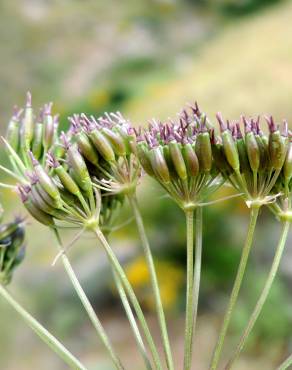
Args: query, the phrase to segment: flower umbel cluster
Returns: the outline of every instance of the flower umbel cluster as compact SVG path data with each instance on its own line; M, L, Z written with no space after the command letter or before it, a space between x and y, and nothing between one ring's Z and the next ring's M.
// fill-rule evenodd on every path
M162 186L178 204L182 209L187 210L195 209L208 196L223 183L222 178L214 165L211 143L211 139L214 134L214 130L207 125L207 119L205 115L200 112L196 104L190 111L184 110L179 116L178 121L170 121L164 123L152 120L147 130L136 130L137 138L137 153L142 166L146 173L157 180Z

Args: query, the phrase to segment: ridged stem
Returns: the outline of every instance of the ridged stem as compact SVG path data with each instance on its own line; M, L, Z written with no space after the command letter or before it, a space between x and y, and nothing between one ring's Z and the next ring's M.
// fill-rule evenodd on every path
M220 359L225 339L230 322L233 311L236 304L241 286L245 271L247 263L253 240L254 233L259 211L259 207L253 207L252 205L250 212L250 219L248 231L244 247L243 248L241 257L237 273L231 294L227 308L220 331L211 362L210 370L216 370L219 364Z
M184 351L184 370L191 370L192 346L193 318L194 308L193 304L194 300L193 293L194 270L193 261L194 260L193 256L194 246L193 239L194 215L194 211L185 211L186 223L187 249L187 275L186 298L186 307L185 328Z
M144 315L137 298L131 285L123 269L118 260L100 229L94 229L94 233L104 249L108 257L109 261L115 270L127 293L136 313L139 320L152 355L155 366L155 369L162 370L162 366L161 364L159 355L147 323Z
M248 323L241 337L237 347L234 353L225 368L225 370L230 370L239 356L248 338L265 303L278 270L281 259L289 232L290 222L284 222L281 234L276 250L275 254L269 274L261 294L252 313Z
M61 255L62 262L66 272L80 300L88 315L90 320L95 328L100 339L107 350L112 360L114 365L117 370L124 370L120 360L116 354L108 337L101 323L96 314L79 281L74 271L68 258L64 252ZM60 251L63 251L63 247L58 231L54 230L56 236L58 241L58 246Z
M279 367L278 366L276 370L284 370L288 369L289 366L292 365L292 353Z
M79 360L72 355L64 346L62 343L61 343L46 329L32 316L18 303L4 287L0 283L0 294L20 315L31 329L66 363L74 370L86 370L86 368L81 364Z
M148 358L147 352L145 347L137 324L133 313L129 302L123 286L118 277L116 271L112 267L114 280L119 294L120 298L128 319L131 327L140 352L144 360L146 368L150 370L152 369L151 363L150 362Z
M149 273L156 306L156 310L159 324L160 327L163 346L166 359L167 367L170 370L174 370L173 358L172 355L167 326L161 298L157 276L149 242L146 233L142 217L139 208L136 196L133 195L128 197L135 219L140 237Z

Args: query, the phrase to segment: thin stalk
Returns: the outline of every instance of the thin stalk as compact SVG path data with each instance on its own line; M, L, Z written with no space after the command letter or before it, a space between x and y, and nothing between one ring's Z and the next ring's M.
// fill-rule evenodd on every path
M193 277L194 273L193 259L194 261L193 255L194 247L193 243L194 213L193 211L185 211L186 221L187 248L187 276L186 299L186 308L185 329L184 352L184 370L191 370L192 346L193 317L194 310L193 283L194 279Z
M32 330L66 363L74 370L86 370L86 368L81 364L79 360L72 355L58 340L33 317L18 303L4 287L0 283L0 294L20 315Z
M288 369L288 368L292 363L292 354L276 369L277 370L284 370Z
M148 239L146 233L143 221L137 201L136 194L128 197L130 205L132 209L134 215L141 241L151 281L152 288L154 295L158 320L161 332L162 341L166 360L168 370L174 370L173 358L172 356L171 349L168 332L167 325L160 293L158 280L153 259Z
M119 279L115 270L112 268L114 280L120 297L122 303L131 327L140 352L144 360L146 368L150 370L152 369L152 367L148 357L147 352L145 347L137 324L125 291L122 284Z
M131 285L129 282L125 273L117 258L112 250L103 234L99 229L95 229L94 233L104 249L108 257L109 261L112 265L116 272L125 289L134 308L144 333L152 355L155 365L155 369L162 370L162 367L159 355L151 334L147 323L137 298Z
M75 290L93 325L97 332L100 339L104 345L108 352L117 370L124 370L120 360L116 354L108 337L103 327L94 310L78 280L67 256L63 253L61 257L63 265L72 284ZM54 232L58 240L58 246L61 252L63 248L59 234L55 228Z
M194 334L196 327L197 316L199 299L200 282L201 274L202 249L202 242L203 220L203 211L202 207L197 207L195 217L195 228L196 232L195 237L195 263L194 267L193 286L193 322L192 337Z
M230 370L239 356L244 346L249 335L253 328L258 317L259 316L268 296L273 282L277 273L288 235L290 224L288 221L284 222L281 234L279 241L272 264L269 274L261 294L257 302L254 310L249 320L248 324L241 337L237 347L234 353L225 368L225 370Z
M252 207L250 211L250 219L248 231L244 247L243 248L240 262L235 280L227 308L220 331L211 362L210 370L216 370L218 366L224 343L227 332L230 322L234 307L235 307L241 286L245 271L247 263L253 240L254 233L259 211L259 207Z

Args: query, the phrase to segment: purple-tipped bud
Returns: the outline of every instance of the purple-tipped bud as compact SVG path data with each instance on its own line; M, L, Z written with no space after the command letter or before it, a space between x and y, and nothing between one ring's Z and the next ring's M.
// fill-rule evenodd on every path
M27 96L26 106L24 112L24 116L22 124L21 139L22 146L25 151L30 150L31 148L31 144L33 139L34 131L34 121L33 112L31 104L31 95L28 91Z
M223 132L227 130L227 125L224 120L222 115L221 112L218 112L216 115L216 117L218 121L220 127L220 131Z

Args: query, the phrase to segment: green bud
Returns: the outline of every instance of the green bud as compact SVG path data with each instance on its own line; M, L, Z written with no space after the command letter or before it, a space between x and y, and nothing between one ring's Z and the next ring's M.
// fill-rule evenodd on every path
M246 173L250 171L251 170L248 157L246 146L245 142L243 138L239 138L236 142L239 157L240 165L240 170L242 173Z
M23 149L28 150L32 149L31 148L31 144L33 139L34 131L34 123L33 110L31 104L31 95L28 91L27 95L27 99L26 106L24 112L24 116L22 124L22 129L21 133L22 145Z
M75 182L71 177L68 172L64 169L62 165L57 166L59 167L54 168L54 170L56 174L60 180L65 189L67 190L74 195L78 195L80 192L79 188Z
M271 166L276 170L280 170L282 167L284 163L287 149L287 138L284 138L281 134L279 130L273 131L275 132L270 133L269 140L269 151L271 163Z
M169 149L171 158L177 174L184 181L187 177L187 171L183 156L181 150L181 145L175 141L171 141L169 144Z
M37 123L36 124L34 130L34 135L32 147L32 152L35 158L38 160L40 159L42 154L43 148L42 144L43 130L43 124L39 122Z
M61 209L62 207L62 203L61 199L56 199L52 198L42 186L38 181L34 186L37 188L39 194L47 204L51 206L52 208Z
M149 157L151 162L152 168L159 181L166 184L170 182L170 175L168 167L165 158L163 154L163 150L161 146L153 148L149 151Z
M6 136L6 139L14 150L16 151L14 152L18 152L20 139L20 129L19 118L18 114L21 112L15 112L8 125Z
M80 132L76 134L76 141L79 148L83 156L91 163L96 166L97 166L99 162L98 153L97 153L95 148L87 136L84 132L80 131Z
M50 103L45 105L44 117L43 140L43 145L46 150L52 146L54 137L55 131L54 119L51 113L52 103Z
M125 156L126 154L126 147L123 139L120 135L109 129L105 127L104 126L101 130L101 131L111 144L114 151L116 155L121 156Z
M289 142L285 160L283 168L283 172L284 176L286 182L289 183L292 177L292 143L290 142Z
M154 174L149 156L148 149L144 142L139 142L137 145L137 155L140 163L145 172L150 176L154 176Z
M63 219L65 214L57 208L54 207L48 204L44 199L39 192L38 188L36 185L32 185L31 190L31 201L34 205L35 207L52 216L59 219Z
M233 172L233 170L227 161L224 151L223 146L221 143L214 143L212 146L212 153L214 161L216 168L217 168L221 171L223 175L228 175Z
M269 153L268 146L266 146L266 141L264 140L263 139L264 136L259 135L255 135L255 136L258 146L260 154L260 166L261 170L266 170L270 163L269 157Z
M247 132L245 136L246 148L250 166L253 172L257 172L259 168L260 164L260 153L258 145L255 136L253 132Z
M200 170L204 172L208 172L211 170L212 166L212 151L210 139L210 136L208 132L200 132L197 136L197 138L195 144L195 151L199 161Z
M89 136L96 149L97 149L100 154L105 160L110 162L115 160L115 154L111 144L107 138L99 131L97 129L93 129L89 134Z
M182 155L183 155L186 166L189 176L193 176L194 177L198 175L199 173L199 162L196 154L191 144L189 143L182 145Z
M229 129L224 130L221 135L222 139L223 147L226 158L229 164L233 169L233 170L237 172L240 168L239 155L237 149L237 147L234 141L232 134Z

